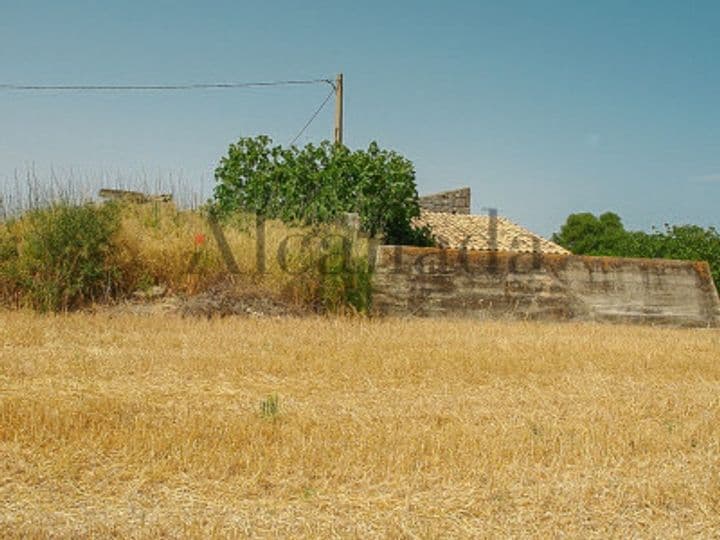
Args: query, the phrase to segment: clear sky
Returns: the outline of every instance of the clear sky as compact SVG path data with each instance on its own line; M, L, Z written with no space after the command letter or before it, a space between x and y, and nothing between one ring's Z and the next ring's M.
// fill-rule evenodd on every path
M346 83L346 144L364 148L372 140L402 153L415 162L420 193L468 185L473 189L473 210L496 206L500 213L543 234L553 233L571 212L615 210L632 229L670 222L720 226L720 3L716 1L444 1L204 1L150 1L0 0L0 83L41 84L118 84L234 82L331 77L342 70ZM128 179L181 176L196 189L210 190L214 166L231 141L241 136L266 134L287 145L329 92L327 86L180 93L84 94L0 92L0 188L12 182L14 171L34 166L42 178L53 168L59 176L119 175ZM326 108L299 142L316 142L332 136L332 106Z

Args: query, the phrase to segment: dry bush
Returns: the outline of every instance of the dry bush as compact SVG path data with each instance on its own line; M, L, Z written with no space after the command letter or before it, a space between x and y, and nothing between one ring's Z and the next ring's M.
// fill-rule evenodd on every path
M116 236L115 264L122 270L125 281L135 288L157 284L168 286L173 291L188 294L198 293L226 280L235 271L234 279L246 289L251 285L263 292L275 295L296 304L318 303L332 308L344 305L352 292L344 282L338 291L329 290L334 276L344 274L338 270L349 270L353 278L366 276L369 242L356 236L342 226L326 225L311 227L289 226L278 220L267 220L264 225L265 267L263 274L257 273L255 215L240 215L216 225L201 212L179 210L171 203L154 203L142 205L128 205L123 209L121 229ZM337 249L341 238L347 239L350 258L345 262ZM331 268L345 263L357 265L351 268ZM365 287L364 294L369 295L369 282L358 286ZM220 247L221 243L227 243L225 254Z
M370 279L367 264L369 242L338 225L326 225L311 227L289 226L278 220L265 221L265 270L260 276L257 271L255 215L240 215L216 225L201 212L179 210L171 203L154 203L142 205L128 205L123 208L121 226L115 241L114 263L119 267L130 289L157 284L168 286L173 291L188 294L198 293L226 280L232 272L238 272L234 277L246 290L250 284L264 293L270 293L296 304L316 303L331 308L340 308L352 293L350 279ZM348 240L349 257L346 262L338 251L341 238ZM337 283L336 275L352 274L342 283ZM369 295L369 282L356 285ZM219 247L226 242L227 249L224 254Z
M717 330L683 330L591 325L412 320L374 320L326 318L192 321L170 317L40 316L19 312L0 314L0 535L14 537L389 537L393 538L570 536L574 538L714 536L720 528L720 343Z
M340 226L328 225L313 227L289 226L273 219L264 223L265 269L259 273L256 261L256 232L254 215L239 215L218 225L199 211L181 210L171 203L156 202L147 204L91 205L57 204L33 210L9 222L0 222L0 302L7 304L36 305L34 290L41 284L42 297L63 298L71 280L65 268L75 268L79 264L76 256L62 257L63 253L86 252L71 239L87 236L86 231L66 226L55 228L57 209L65 209L71 214L83 212L100 217L111 207L117 218L117 227L107 241L111 249L104 250L103 261L93 260L93 266L102 277L103 300L123 299L138 290L146 290L160 284L172 294L193 295L230 280L244 289L253 288L259 293L280 297L286 301L329 309L350 305L366 311L369 296L368 241L353 239L351 232ZM53 235L61 237L65 243L57 250L60 256L52 258L40 254L27 263L29 238L45 239ZM81 283L77 291L71 291L78 301L49 304L48 309L68 309L98 298L96 278L92 290L84 290ZM347 260L337 254L341 237L349 239ZM39 261L43 262L43 274L56 279L37 280ZM89 267L82 261L81 268Z
M212 237L207 222L199 212L178 210L173 203L154 203L141 205L127 204L123 206L121 226L115 238L115 250L112 255L114 263L120 268L129 290L160 284L169 288L173 291L193 293L204 289L218 281L229 272L215 243L211 243ZM234 254L245 256L251 251L252 239L248 234L238 234L233 230L227 230L224 234L233 240ZM241 260L245 271L249 273L254 266L254 261ZM202 237L203 243L196 241Z

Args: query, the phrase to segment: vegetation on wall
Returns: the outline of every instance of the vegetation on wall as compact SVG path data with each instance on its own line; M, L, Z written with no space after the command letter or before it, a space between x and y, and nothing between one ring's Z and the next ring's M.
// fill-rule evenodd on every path
M271 219L275 218L291 223L326 223L336 219L344 212L355 212L359 214L363 230L371 236L383 234L386 242L393 244L427 245L431 243L429 230L412 227L412 219L421 215L412 162L395 152L381 149L375 142L371 143L368 149L352 151L346 147L325 141L318 146L310 144L301 149L294 146L287 148L273 144L268 136L259 136L254 138L243 138L230 146L227 155L223 157L215 173L217 183L214 193L214 207L220 215L227 215L237 211L251 212Z
M709 262L716 286L720 288L720 233L713 227L705 228L695 225L665 225L663 229L653 229L650 233L626 230L620 217L616 213L608 212L598 216L588 213L579 213L570 215L558 233L554 234L552 239L575 254L584 255L672 259L703 261Z

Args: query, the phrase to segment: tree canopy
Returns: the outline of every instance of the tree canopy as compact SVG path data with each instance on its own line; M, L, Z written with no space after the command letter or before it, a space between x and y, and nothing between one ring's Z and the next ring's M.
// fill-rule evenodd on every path
M651 233L626 230L620 217L616 213L608 212L596 217L590 213L579 213L570 215L558 233L554 234L552 240L576 254L585 255L675 259L705 261L709 262L716 286L720 287L720 235L714 227L705 228L695 225L672 225L666 224L662 230L654 228Z
M411 221L420 214L420 210L413 164L398 153L382 149L373 141L366 150L351 150L344 146L325 141L318 145L309 144L303 148L277 146L266 136L243 138L231 145L215 171L214 207L221 216L237 211L253 212L270 219L280 219L286 222L319 223L331 221L347 211L359 213L362 229L371 235L384 234L386 243L426 245L431 241L427 230L414 228Z

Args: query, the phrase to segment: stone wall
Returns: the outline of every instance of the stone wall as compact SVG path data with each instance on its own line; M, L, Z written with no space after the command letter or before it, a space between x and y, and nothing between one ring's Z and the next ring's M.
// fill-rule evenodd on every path
M699 326L718 326L720 322L720 302L707 264L681 261L488 252L473 252L425 248L383 246L378 249L375 263L373 303L375 312L386 315L457 316L480 318L510 318L553 320L595 320Z
M471 195L470 188L466 187L455 190L428 195L420 197L420 205L422 209L432 212L437 212L457 214L470 214L470 199Z

